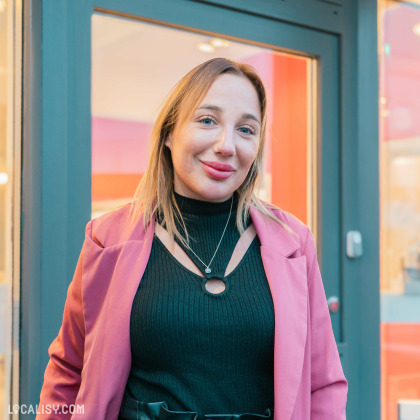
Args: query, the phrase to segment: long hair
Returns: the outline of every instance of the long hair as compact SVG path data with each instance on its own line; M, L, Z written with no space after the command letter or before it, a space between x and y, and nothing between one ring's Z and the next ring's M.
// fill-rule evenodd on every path
M184 245L189 246L189 239L184 220L175 199L174 192L174 170L170 150L165 144L165 140L181 125L188 119L199 105L217 77L227 73L247 78L253 85L258 95L261 115L261 126L258 151L253 163L244 181L237 190L238 196L238 202L236 218L236 224L240 234L244 232L251 204L255 206L267 221L271 220L281 224L291 235L297 235L290 227L272 213L268 208L278 208L269 203L263 204L253 190L260 185L263 168L266 137L267 100L264 86L257 72L252 66L223 58L214 58L203 63L194 68L181 79L173 89L164 103L154 125L149 142L149 155L148 166L136 190L130 208L131 222L135 223L142 214L144 230L148 229L158 210L163 217L163 222L171 240L176 236ZM175 221L180 222L183 227L185 237L177 230Z

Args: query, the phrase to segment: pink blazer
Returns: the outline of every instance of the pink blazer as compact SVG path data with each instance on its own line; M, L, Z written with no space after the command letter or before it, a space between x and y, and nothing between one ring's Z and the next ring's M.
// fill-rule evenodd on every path
M131 227L128 218L129 204L119 209L90 221L86 227L85 239L72 282L69 287L60 331L48 349L50 359L45 372L38 411L50 404L57 405L83 404L83 414L38 414L36 419L116 420L118 415L131 365L130 318L132 303L148 261L154 232L154 221L150 229L144 230L140 221ZM348 384L343 372L333 332L327 303L316 255L315 242L309 228L290 213L280 210L271 210L297 233L299 238L293 237L280 224L267 222L256 208L251 207L251 217L261 244L261 255L272 295L275 313L274 386L275 401L274 420L345 420Z

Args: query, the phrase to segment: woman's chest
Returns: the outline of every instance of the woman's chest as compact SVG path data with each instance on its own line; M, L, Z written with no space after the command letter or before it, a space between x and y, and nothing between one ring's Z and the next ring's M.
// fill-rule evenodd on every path
M244 352L255 357L255 361L272 357L274 342L274 307L269 285L267 280L259 251L259 244L257 240L252 243L238 266L225 278L226 288L221 294L210 293L205 286L205 279L190 271L168 253L166 248L155 238L147 266L133 301L131 312L130 331L132 352L140 357L147 357L149 365L154 361L162 365L162 358L171 360L189 358L185 351L185 346L204 355L208 353L225 357L227 348L231 354L240 354Z

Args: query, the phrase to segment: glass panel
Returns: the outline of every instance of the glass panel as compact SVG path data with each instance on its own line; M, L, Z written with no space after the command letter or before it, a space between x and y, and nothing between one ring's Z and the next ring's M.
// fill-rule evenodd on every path
M5 215L7 206L7 188L9 177L7 170L7 151L6 147L7 141L7 128L6 124L7 118L7 68L8 64L7 59L7 47L8 43L7 30L7 16L6 5L3 3L0 7L0 41L1 45L0 52L0 204L0 270L0 418L4 418L5 408L5 365L6 341L10 341L6 334L6 330L8 321L8 317L6 312L7 302L10 297L10 288L6 281L6 239L5 235L6 229L6 219Z
M418 117L420 113L420 3L382 1L380 5L380 95L380 187L381 225L380 236L381 350L382 420L420 419L420 121Z
M266 86L269 102L267 147L264 185L258 196L292 213L311 226L313 216L314 186L313 143L314 121L312 110L314 70L313 60L309 58L280 52L267 48L234 41L215 35L205 35L141 21L94 13L92 19L92 217L115 208L130 201L147 165L146 149L149 136L160 106L176 82L195 66L213 57L221 56L252 65L258 70Z
M20 1L12 1L0 0L0 419L12 418L9 414L13 402L18 402L18 373L19 359L18 348L19 308L19 271L20 263L19 259L20 215L20 149L21 139L20 135L21 117L20 111L21 103L21 36L22 30L21 25L22 13Z

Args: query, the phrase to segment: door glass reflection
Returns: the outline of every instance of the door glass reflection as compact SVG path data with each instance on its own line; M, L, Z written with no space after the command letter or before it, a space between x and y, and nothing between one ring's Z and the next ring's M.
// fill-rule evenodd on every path
M315 165L313 158L315 154L313 116L312 111L314 67L311 59L214 36L210 36L154 24L96 13L92 18L92 217L112 210L130 201L138 183L147 166L147 146L153 123L167 94L181 77L197 65L211 58L221 56L249 64L255 67L262 77L266 87L269 101L266 158L264 182L258 194L262 198L294 214L314 229L313 223L316 194Z
M407 2L381 1L379 14L380 32L380 134L380 207L380 257L381 325L381 366L382 420L420 419L420 121L418 117L420 113L420 5Z
M22 6L14 2L4 2L0 3L0 420L10 418L11 407L19 401L19 355L20 265L20 227L21 209L20 184L21 131L22 65L22 38Z

